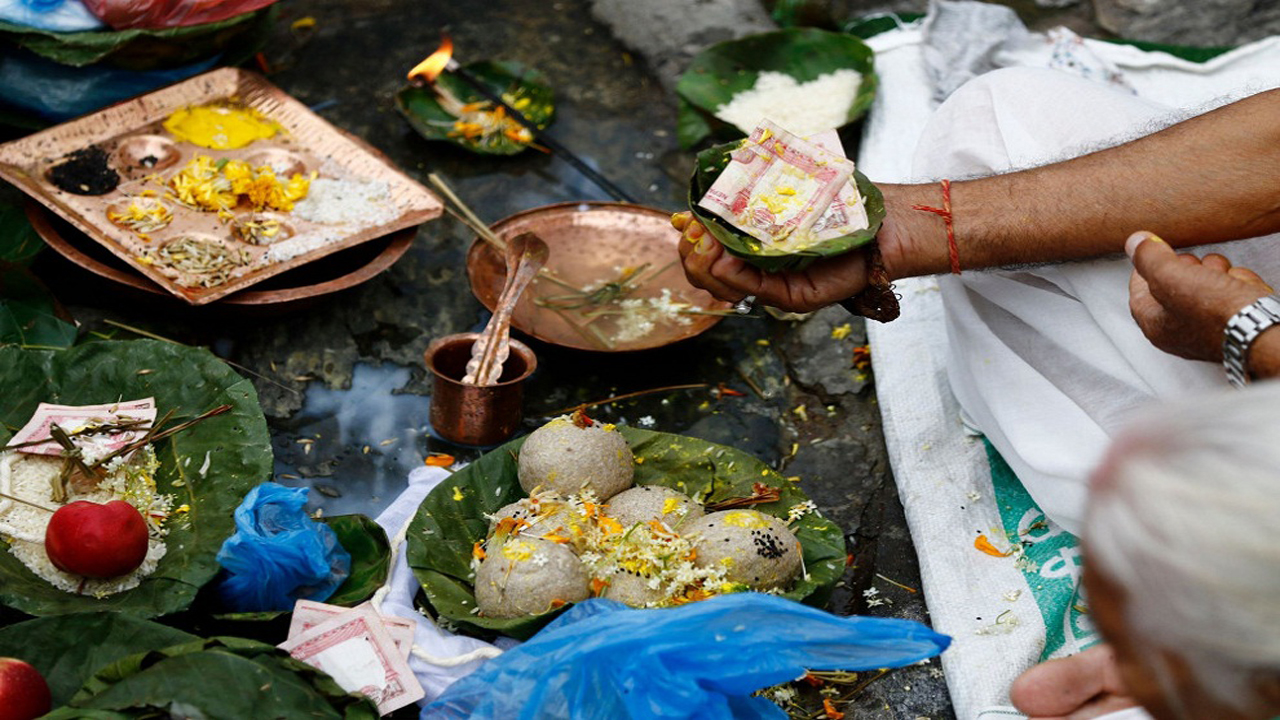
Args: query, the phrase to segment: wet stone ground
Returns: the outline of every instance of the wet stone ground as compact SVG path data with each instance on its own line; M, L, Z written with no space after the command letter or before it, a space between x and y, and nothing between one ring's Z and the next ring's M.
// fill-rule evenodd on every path
M627 49L595 15L588 0L549 2L422 3L409 0L293 0L284 4L279 39L266 51L271 80L334 124L372 144L425 184L427 172L438 172L488 222L553 201L610 199L567 164L537 151L510 158L487 158L419 138L397 113L393 100L407 70L438 45L442 29L452 34L462 63L483 59L517 60L540 69L555 87L558 115L550 132L643 204L670 211L681 209L692 158L675 144L675 100L640 54ZM884 449L872 370L855 362L855 351L866 342L862 322L833 307L806 319L729 318L699 337L660 350L616 355L572 351L532 341L540 366L527 389L524 432L564 408L617 395L675 385L702 384L701 388L656 393L596 408L594 415L609 422L639 424L740 447L800 481L824 514L844 527L854 561L828 607L836 613L901 617L928 622L915 556ZM405 476L432 451L473 459L478 452L433 438L427 423L430 385L421 357L429 341L444 334L480 329L489 315L469 291L463 260L473 235L447 215L422 226L410 251L391 269L363 285L284 316L195 314L169 303L126 304L48 256L36 268L87 329L129 337L102 321L112 318L182 342L207 346L252 375L273 431L278 482L314 487L313 504L328 514L359 512L375 516L403 488ZM857 718L952 718L943 680L935 664L901 670L870 685L848 709ZM315 17L315 29L290 31L291 21Z

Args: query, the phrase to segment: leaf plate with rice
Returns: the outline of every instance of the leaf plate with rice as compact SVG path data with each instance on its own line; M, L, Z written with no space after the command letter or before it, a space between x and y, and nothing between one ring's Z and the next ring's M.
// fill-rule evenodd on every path
M229 404L232 409L154 444L160 465L154 476L158 490L175 496L176 504L188 504L189 512L168 521L167 552L153 572L134 588L100 598L65 592L37 575L9 551L8 543L0 537L0 603L34 616L108 610L146 619L185 610L197 593L220 569L214 555L234 529L232 513L249 489L270 477L273 463L267 426L252 385L206 350L151 340L93 342L62 351L30 350L12 346L0 346L0 385L8 389L0 397L0 440L6 441L32 414L40 402L83 405L154 396L161 414L173 410L172 423L190 419L218 405Z
M851 35L810 28L795 28L753 35L710 46L695 57L679 80L676 89L679 100L677 135L682 148L690 149L710 136L722 142L743 137L747 132L716 116L718 109L729 104L734 97L755 87L763 72L783 73L801 84L814 82L823 76L845 69L856 70L862 78L852 100L843 113L843 124L853 122L869 110L879 82L874 70L874 52L860 39Z

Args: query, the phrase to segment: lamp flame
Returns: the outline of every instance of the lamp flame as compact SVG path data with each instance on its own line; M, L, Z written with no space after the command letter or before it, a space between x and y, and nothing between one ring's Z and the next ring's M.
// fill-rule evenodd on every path
M409 71L407 78L411 81L419 79L424 80L429 83L434 81L447 67L452 57L453 45L451 38L445 34L438 49Z

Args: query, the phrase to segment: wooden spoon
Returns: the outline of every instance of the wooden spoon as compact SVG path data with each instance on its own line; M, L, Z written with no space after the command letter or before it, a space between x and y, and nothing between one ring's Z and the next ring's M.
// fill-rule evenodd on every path
M547 261L550 249L541 238L532 233L522 233L508 243L506 255L507 278L503 291L496 304L493 315L483 331L472 347L472 356L467 365L463 383L481 386L496 385L502 373L502 367L509 355L510 322L513 311L521 295Z

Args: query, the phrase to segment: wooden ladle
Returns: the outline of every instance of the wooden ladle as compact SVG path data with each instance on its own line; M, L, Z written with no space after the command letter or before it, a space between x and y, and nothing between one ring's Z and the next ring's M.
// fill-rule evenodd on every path
M505 256L507 275L503 291L495 306L493 315L483 331L472 347L472 355L467 365L463 383L481 386L496 385L502 373L502 367L509 355L510 324L512 313L523 292L545 264L549 256L549 249L544 240L532 233L523 233L508 242Z

